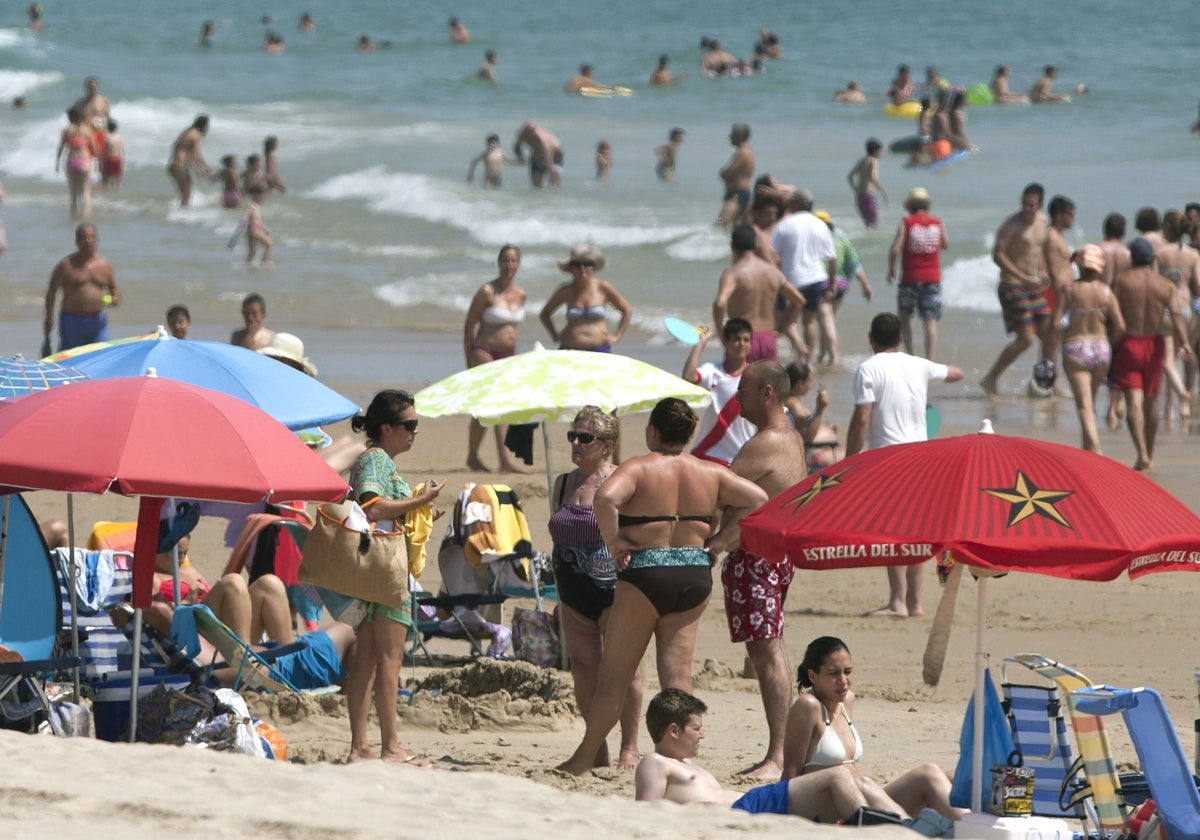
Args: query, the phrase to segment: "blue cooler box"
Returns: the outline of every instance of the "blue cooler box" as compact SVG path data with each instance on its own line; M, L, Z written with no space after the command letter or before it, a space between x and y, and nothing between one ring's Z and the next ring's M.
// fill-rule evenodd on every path
M116 742L127 738L130 715L130 702L132 675L130 671L116 671L106 674L104 679L94 684L95 694L93 708L96 734L99 739ZM159 673L152 669L141 669L139 673L138 698L143 698L161 684L170 690L182 690L190 684L189 676L166 673Z

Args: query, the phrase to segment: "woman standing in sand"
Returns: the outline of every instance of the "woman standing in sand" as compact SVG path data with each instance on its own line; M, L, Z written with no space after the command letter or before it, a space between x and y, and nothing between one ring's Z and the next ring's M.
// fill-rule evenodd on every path
M1076 252L1074 259L1080 270L1080 277L1065 290L1059 291L1052 323L1059 323L1065 313L1069 318L1062 339L1062 369L1071 386L1082 430L1082 449L1100 453L1097 422L1094 408L1096 395L1101 384L1106 381L1112 357L1110 338L1118 339L1123 334L1125 326L1117 299L1101 277L1105 266L1104 253L1098 245L1088 244Z
M559 476L554 486L548 527L553 543L553 562L563 620L563 628L571 655L571 668L577 705L586 720L596 686L616 580L616 568L605 545L592 506L597 489L616 469L612 459L620 431L617 419L595 406L585 406L576 416L567 436L571 446L571 458L577 469ZM619 769L635 770L639 759L637 736L643 692L638 668L630 680L620 712L621 738ZM593 765L604 768L610 764L607 744L601 744Z
M927 763L913 769L883 787L860 773L856 766L863 753L862 742L852 722L855 695L851 690L853 669L849 650L841 639L825 636L811 642L798 669L798 680L801 693L789 712L785 741L783 779L813 773L835 766L847 766L855 777L868 805L904 815L921 816L926 821L938 821L936 816L921 813L927 807L945 819L942 827L949 828L948 820L958 820L966 811L950 806L951 780L938 765Z
M351 733L349 761L374 758L367 732L373 690L381 737L381 759L407 764L415 759L399 745L397 719L397 692L407 633L414 623L409 606L394 608L321 591L334 619L351 625L358 635L344 687L348 702ZM369 446L351 467L350 483L354 500L369 510L370 518L381 524L395 519L400 526L407 512L436 500L444 482L430 480L415 497L406 481L399 474L394 459L413 447L418 425L412 394L395 389L377 392L365 414L352 418L351 429L366 432Z
M684 452L698 420L684 401L670 397L659 402L652 411L645 435L650 453L625 460L594 494L594 508L597 521L618 573L595 690L587 715L585 736L573 756L558 769L580 776L590 771L609 732L617 722L631 681L652 637L655 641L659 682L662 688L675 687L691 693L691 667L698 624L712 590L712 559L705 542L722 539L720 533L713 534L714 515L723 514L720 524L723 530L768 499L764 490L720 465Z
M73 106L67 112L69 124L63 129L55 157L55 173L61 171L65 151L65 165L70 198L70 213L72 219L84 219L90 217L90 186L93 160L97 153L93 143L93 129L86 123L82 112Z
M552 340L558 343L560 349L611 352L614 345L619 342L631 321L632 308L611 284L595 275L605 267L605 259L600 249L590 244L580 244L572 248L569 258L558 262L560 270L571 274L572 281L559 287L550 297L540 314L540 318ZM622 315L616 331L610 335L606 318L606 305L612 305ZM566 307L566 324L560 333L554 325L552 317L560 307Z
M511 357L516 353L518 326L525 318L526 291L516 284L516 275L520 267L521 251L516 245L505 244L498 253L498 277L482 285L475 295L467 313L463 331L464 351L467 367L471 368L497 360ZM479 449L485 436L484 426L472 418L469 428L468 468L477 471L488 472L479 456ZM495 426L495 431L501 472L527 473L504 444L508 426Z

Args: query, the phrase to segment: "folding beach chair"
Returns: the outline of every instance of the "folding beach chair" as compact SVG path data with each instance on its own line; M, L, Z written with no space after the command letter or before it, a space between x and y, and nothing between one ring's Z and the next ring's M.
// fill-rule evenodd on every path
M287 678L271 664L271 659L276 658L286 652L293 652L308 646L302 638L293 644L274 649L269 656L254 650L249 642L241 638L215 616L209 608L202 604L176 606L172 629L174 634L176 624L185 624L189 616L194 622L196 631L213 645L215 649L223 658L226 666L236 670L233 688L238 691L242 686L272 693L297 690ZM220 667L215 657L210 667Z
M1099 716L1120 712L1124 719L1153 796L1157 812L1169 840L1195 840L1200 837L1200 793L1161 695L1152 688L1118 688L1100 686L1079 688L1073 692L1076 707L1086 713Z
M104 549L93 551L77 548L75 552L75 564L80 573L76 588L75 617L79 638L80 675L83 682L92 683L104 679L106 675L119 670L118 649L127 636L110 620L109 609L127 599L132 589L132 553ZM71 557L68 548L56 548L50 554L56 570L63 625L68 631L72 624L71 571Z
M1015 746L1022 758L1023 766L1035 770L1032 815L1039 816L1085 820L1083 804L1064 806L1060 801L1060 794L1072 768L1073 758L1058 687L1052 683L1036 685L1021 684L1010 681L1006 666L1015 660L1007 659L1001 665L1003 707L1008 718Z
M1112 750L1102 718L1078 709L1073 691L1092 686L1092 681L1077 670L1038 654L1024 653L1014 656L1012 660L1036 672L1056 684L1066 699L1078 755L1065 781L1060 800L1067 807L1083 804L1088 818L1083 825L1089 832L1101 838L1115 837L1129 833L1129 825L1121 792L1121 778L1117 772ZM1068 796L1067 789L1080 772L1087 782Z
M50 711L51 703L44 686L45 679L78 666L78 658L60 654L61 612L54 571L49 552L36 521L20 494L10 494L0 504L0 645L19 656L21 661L0 662L0 725L35 731L42 718L48 718L55 734L65 734Z

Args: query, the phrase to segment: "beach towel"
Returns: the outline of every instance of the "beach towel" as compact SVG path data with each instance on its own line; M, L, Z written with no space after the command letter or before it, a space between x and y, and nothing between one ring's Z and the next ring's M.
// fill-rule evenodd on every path
M991 768L996 765L1007 765L1014 750L1014 744L1006 715L990 674L990 669L985 671L984 688L984 734L983 779L972 779L972 762L974 738L974 708L978 698L973 695L967 706L960 738L960 757L954 773L950 801L954 807L970 808L973 786L981 791L981 801L986 803L990 797Z

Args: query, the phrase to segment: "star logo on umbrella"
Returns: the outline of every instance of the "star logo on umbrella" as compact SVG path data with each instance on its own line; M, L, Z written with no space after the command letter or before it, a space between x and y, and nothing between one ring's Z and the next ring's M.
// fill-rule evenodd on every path
M792 515L826 489L841 485L840 478L847 470L843 470L830 476L820 475L814 483L805 491L792 499L788 500L785 504L791 507Z
M1056 508L1055 503L1073 494L1071 490L1043 490L1034 485L1022 471L1018 470L1013 488L985 488L984 492L1011 504L1008 527L1012 527L1031 516L1038 515L1048 518L1070 529L1070 524Z

